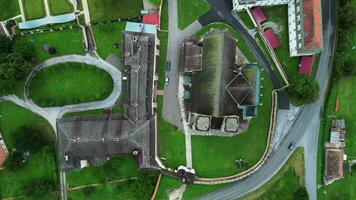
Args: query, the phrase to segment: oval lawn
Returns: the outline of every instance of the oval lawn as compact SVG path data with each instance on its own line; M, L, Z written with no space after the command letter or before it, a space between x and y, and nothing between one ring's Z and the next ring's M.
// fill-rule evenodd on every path
M81 63L63 63L43 69L35 75L31 81L29 88L29 97L38 105L44 107L61 106L102 100L110 95L113 89L113 81L110 75L105 71L94 66Z

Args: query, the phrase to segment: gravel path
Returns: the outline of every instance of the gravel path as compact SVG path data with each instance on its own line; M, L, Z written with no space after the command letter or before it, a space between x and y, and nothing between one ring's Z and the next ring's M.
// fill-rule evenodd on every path
M113 106L119 97L121 93L121 72L116 68L107 62L101 59L94 58L90 56L72 55L68 55L66 56L56 57L45 61L45 62L39 65L31 72L26 81L24 89L24 99L21 99L14 95L10 95L2 97L3 101L4 100L10 101L20 106L30 110L46 119L51 125L56 133L56 119L62 117L65 113L76 112L106 108ZM53 107L43 108L35 104L28 96L28 90L31 80L41 69L50 67L64 62L74 62L83 63L95 66L108 72L112 78L114 83L113 86L113 90L109 97L101 101L99 101L84 103L71 105L67 105L62 107Z

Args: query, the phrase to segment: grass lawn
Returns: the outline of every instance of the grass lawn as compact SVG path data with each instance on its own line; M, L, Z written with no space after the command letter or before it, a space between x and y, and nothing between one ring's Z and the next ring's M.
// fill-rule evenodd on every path
M1 6L0 7L0 21L2 21L8 19L12 17L14 17L20 14L19 6L18 1L12 0L11 1L7 0L0 0L0 5L3 5ZM4 6L5 5L7 6Z
M68 199L79 200L131 200L135 199L135 195L131 189L129 184L125 183L121 183L119 184L115 184L103 185L96 187L92 187L90 188L90 192L86 192L85 189L76 190L67 192L68 198Z
M73 12L74 10L72 9L74 9L72 5L69 1L70 0L49 0L50 11L51 15L58 15Z
M38 63L42 62L49 58L69 54L83 54L84 50L83 51L82 38L82 31L79 29L74 29L72 30L68 30L57 32L39 34L23 36L20 36L16 38L15 42L19 40L26 40L34 43L35 47L36 57ZM47 53L43 49L43 45L46 44L57 49L57 53L53 56Z
M169 19L168 10L168 0L163 0L161 14L161 20L160 29L163 30L168 30L168 23Z
M208 193L212 192L228 185L229 184L222 184L218 185L188 185L183 195L183 200L188 200L195 199ZM171 178L172 177L163 176L161 180L158 192L156 198L158 200L164 200L168 199L170 193L176 189L177 189L182 186L182 184L180 180Z
M181 165L185 165L186 162L185 157L185 139L184 134L163 119L162 116L163 98L160 96L157 97L158 105L158 112L157 110L158 118L158 129L159 137L158 135L159 141L159 156L167 159L161 161L168 167L175 169Z
M102 166L98 167L94 166L87 167L79 171L71 171L66 173L67 183L71 187L99 183L121 179L125 179L135 177L137 176L137 169L136 160L131 157L122 157L118 158L113 158L108 161Z
M246 11L244 10L236 13L239 17L240 17L241 21L245 24L248 29L256 29L250 17Z
M183 29L192 23L196 20L201 16L208 12L210 10L210 6L206 0L193 0L195 1L187 0L177 0L178 2L178 17L179 23L178 25L180 29Z
M356 76L347 76L333 82L333 86L329 95L327 103L325 107L326 126L321 128L321 138L324 137L327 142L329 139L329 134L333 119L338 118L344 118L346 122L346 131L347 131L345 153L348 157L348 159L356 159L356 135L351 133L356 132L356 125L354 121L356 117L356 106L353 102L353 99L356 98L356 92L353 87L356 83ZM339 197L343 199L356 199L356 189L354 186L356 183L356 173L354 170L352 176L345 170L344 176L345 178L337 181L325 187L320 188L318 192L318 196L321 199L335 199ZM320 157L325 154L321 151L324 151L323 145L322 141L320 145L319 156L319 163L324 160ZM337 97L339 99L340 107L339 112L335 112L335 106ZM325 171L319 169L320 172L319 177ZM321 177L318 184L321 184ZM324 162L319 165L324 166Z
M158 87L158 89L164 89L165 75L165 69L167 53L168 37L168 33L166 32L159 32L158 35L160 42L160 56L158 57L157 72L159 76Z
M233 175L246 169L237 169L235 165L235 160L242 157L249 165L250 168L261 158L266 147L266 143L268 134L271 103L271 93L273 89L272 83L263 71L261 76L265 78L261 83L264 88L260 90L262 95L261 100L263 105L258 108L258 117L251 121L248 131L239 135L232 137L220 137L192 136L192 145L193 167L199 177L216 177ZM237 44L239 48L249 61L253 63L257 61L254 55L249 51L245 42L241 38L239 34L226 24L219 23L215 23L207 26L197 33L196 36L201 36L206 32L213 28L228 29L238 40Z
M101 24L93 26L93 31L95 36L97 47L97 51L100 56L104 59L106 59L109 54L111 53L119 57L121 56L122 46L121 48L122 40L122 32L125 30L126 22L120 22L118 23L111 23ZM114 49L114 44L117 44L116 43L120 44L119 48Z
M265 199L272 200L280 200L282 196L284 200L293 200L293 193L298 189L304 187L304 152L302 148L298 148L287 162L278 173L278 174L273 177L270 181L257 190L246 196L241 199L246 200Z
M102 1L104 0L88 0L90 14L92 22L97 22L110 20L119 18L123 19L124 18L135 18L140 16L141 14L141 10L143 10L143 1L141 0L105 0L105 2Z
M30 84L29 92L30 94L30 98L39 105L44 107L59 106L96 101L104 99L112 93L113 83L110 75L106 72L93 66L80 63L62 63L64 64L59 64L50 68L45 68L34 77Z
M6 169L0 172L0 198L13 197L22 195L22 188L24 184L37 178L46 177L54 181L58 188L58 181L56 159L54 147L46 147L39 152L31 155L30 158L24 166L16 171L12 172ZM50 125L44 119L37 115L10 102L0 103L0 131L2 134L9 150L11 151L13 147L13 133L19 128L26 125L37 125L43 128L46 132L54 137L54 133ZM49 199L47 197L42 199Z
M43 4L43 0L24 0L23 3L25 15L26 20L37 19L37 18L41 18L45 16L45 9Z
M264 7L262 8L269 22L265 22L264 27L266 23L271 22L275 24L277 28L275 31L280 41L281 46L274 50L280 62L288 77L290 77L297 73L298 73L298 67L300 59L299 57L291 57L289 56L289 52L288 19L288 10L287 6L275 6L271 7Z

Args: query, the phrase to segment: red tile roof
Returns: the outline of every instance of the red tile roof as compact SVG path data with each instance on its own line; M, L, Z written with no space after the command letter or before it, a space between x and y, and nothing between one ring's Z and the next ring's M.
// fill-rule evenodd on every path
M273 49L277 48L281 45L280 44L279 40L272 29L268 29L268 30L264 32L264 33L266 37Z
M312 71L313 60L313 56L303 56L300 62L299 67L299 73L305 75L310 75Z
M320 0L302 0L303 23L304 41L304 48L306 51L315 49L319 49L323 47L322 36L321 15L321 11Z
M146 24L157 25L157 28L161 27L160 26L160 15L158 14L147 14L143 16L143 23Z
M251 13L258 24L260 24L266 20L267 19L262 10L260 7L256 7L251 9Z

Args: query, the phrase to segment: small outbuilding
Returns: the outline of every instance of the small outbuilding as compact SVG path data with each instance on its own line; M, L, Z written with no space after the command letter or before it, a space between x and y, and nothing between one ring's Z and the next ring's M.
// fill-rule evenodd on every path
M257 23L258 24L264 23L263 22L267 19L265 15L264 14L263 9L262 11L261 7L255 7L251 9L251 13L253 17Z
M280 46L280 42L278 38L273 30L274 29L268 29L268 30L264 32L265 36L273 49L275 49L279 47Z
M313 56L303 56L301 59L299 66L299 73L305 75L310 75L312 71L313 60Z

